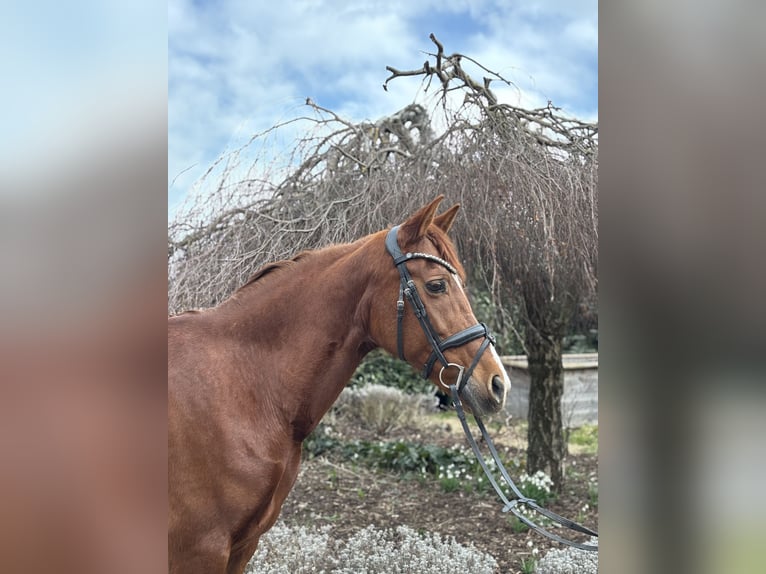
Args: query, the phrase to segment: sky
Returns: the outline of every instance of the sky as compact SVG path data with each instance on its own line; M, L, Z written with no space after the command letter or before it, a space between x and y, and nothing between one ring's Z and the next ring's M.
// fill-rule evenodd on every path
M545 106L549 100L569 114L588 121L598 119L598 6L596 0L292 0L280 2L217 0L168 0L168 206L170 219L193 185L221 155L238 147L259 131L306 112L306 97L352 121L374 120L392 114L416 99L420 79L397 79L384 91L387 64L400 69L418 69L435 49L428 36L433 32L448 54L459 51L513 82L515 89L495 89L501 101L522 106Z

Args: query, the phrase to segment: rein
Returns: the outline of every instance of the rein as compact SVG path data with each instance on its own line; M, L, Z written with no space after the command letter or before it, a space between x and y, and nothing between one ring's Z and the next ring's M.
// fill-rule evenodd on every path
M432 353L424 366L421 376L428 379L437 360L442 364L439 379L443 386L449 389L458 416L469 444L489 481L504 504L502 512L511 512L531 529L553 540L582 550L597 551L599 546L568 540L543 528L522 514L520 505L525 505L553 521L571 530L597 537L599 533L554 513L538 505L536 501L523 495L513 481L501 461L498 453L481 419L473 415L493 460L503 479L509 486L516 498L509 500L492 474L469 427L460 397L460 393L468 382L481 357L490 344L495 345L495 340L484 323L479 323L442 340L434 330L422 300L406 266L406 262L415 259L424 259L440 264L453 274L457 274L456 269L448 262L436 256L424 253L402 253L397 240L399 226L395 226L387 234L385 244L400 275L399 297L397 301L397 349L399 358L405 361L403 339L403 320L405 309L405 299L409 302L432 349ZM445 350L461 346L478 338L484 338L468 369L463 366L449 362L444 355ZM451 367L458 368L457 382L449 385L443 381L444 370Z
M487 445L492 458L502 477L517 498L509 500L498 484L491 472L468 425L465 414L456 385L449 385L457 414L472 450L489 481L504 504L502 512L511 512L526 525L535 531L557 542L587 551L598 551L598 545L585 544L566 539L541 527L523 514L519 506L523 504L555 522L571 530L598 537L598 533L584 526L563 517L538 505L536 501L523 495L513 481L504 466L482 420L478 416L472 415L480 430L482 438Z

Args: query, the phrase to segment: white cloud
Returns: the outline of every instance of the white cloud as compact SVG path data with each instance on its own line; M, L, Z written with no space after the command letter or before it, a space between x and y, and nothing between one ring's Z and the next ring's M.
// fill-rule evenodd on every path
M387 93L380 87L387 76L385 65L417 69L426 58L422 52L435 50L427 35L432 32L445 41L446 52L460 51L515 82L522 91L496 87L499 95L518 105L544 105L550 98L573 114L592 117L596 112L595 72L597 13L595 0L520 3L503 0L429 0L417 3L406 0L307 0L276 3L256 2L170 0L168 8L169 49L168 140L169 203L173 204L225 149L235 147L254 133L305 111L306 96L356 121L389 115L414 99L420 79L400 79L390 84Z

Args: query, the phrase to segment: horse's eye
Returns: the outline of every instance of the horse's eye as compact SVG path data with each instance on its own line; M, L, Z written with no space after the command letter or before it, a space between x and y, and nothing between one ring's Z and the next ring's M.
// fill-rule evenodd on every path
M431 281L426 283L426 288L429 292L434 293L442 293L446 292L446 281L442 279L443 280L439 280Z

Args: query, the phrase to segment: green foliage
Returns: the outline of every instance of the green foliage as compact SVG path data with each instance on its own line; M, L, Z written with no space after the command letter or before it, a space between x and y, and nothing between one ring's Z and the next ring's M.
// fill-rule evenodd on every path
M308 459L314 458L328 452L332 451L342 445L342 441L332 436L327 432L327 428L324 424L320 424L316 428L303 442L303 456Z
M511 526L513 532L517 534L523 533L529 530L529 527L515 515L511 515L508 517L508 521Z
M569 439L571 443L582 446L598 445L598 425L589 424L585 424L579 427L571 429Z
M478 465L469 453L458 447L449 448L400 440L394 441L377 441L357 440L350 442L344 442L329 435L325 426L320 424L306 440L303 445L305 455L310 458L324 454L333 454L347 461L361 463L370 467L394 471L407 475L425 474L436 475L441 467L452 465L466 466L474 463Z
M591 425L587 424L580 427L571 429L568 436L569 443L583 447L583 451L589 454L596 454L598 451L598 425Z
M397 441L355 441L343 444L340 448L340 454L344 459L362 462L371 467L393 471L409 477L422 474L436 474L440 466L454 458L463 459L464 455L454 449L446 449L442 447L399 440Z
M443 492L448 493L453 492L459 489L461 485L461 483L459 479L455 477L444 477L439 479L439 483L441 488L442 488Z
M521 570L522 574L534 574L537 562L535 558L523 558L521 561Z
M445 447L399 440L393 441L374 441L358 440L346 442L328 435L324 425L320 425L304 442L304 456L311 458L320 455L335 456L345 461L364 465L372 468L396 472L407 478L434 477L444 491L449 492L462 488L467 491L485 491L492 488L479 463L470 449L461 446ZM524 494L543 502L550 500L552 494L544 490L544 485L537 476L530 478L523 474L518 486ZM512 495L510 489L498 478L499 482L508 496ZM494 463L491 459L486 462L491 470ZM508 468L512 468L510 464L504 462Z
M595 453L598 452L598 425L582 425L581 427L573 428L569 433L569 442L576 445L586 447L586 451Z
M409 393L422 393L430 388L430 384L420 377L409 364L393 357L381 349L377 349L367 355L357 369L351 379L350 385L360 385L376 384L394 387Z
M518 484L518 488L525 497L533 499L543 506L555 498L555 494L552 490L553 484L551 478L546 475L543 471L538 470L534 475L529 475L525 473L519 476Z

